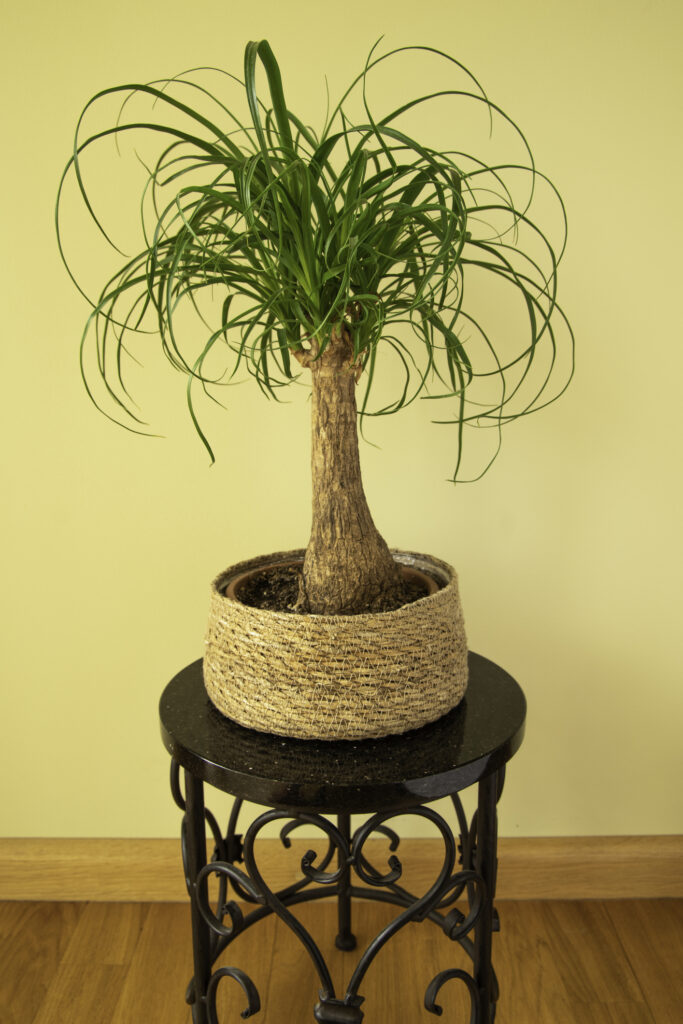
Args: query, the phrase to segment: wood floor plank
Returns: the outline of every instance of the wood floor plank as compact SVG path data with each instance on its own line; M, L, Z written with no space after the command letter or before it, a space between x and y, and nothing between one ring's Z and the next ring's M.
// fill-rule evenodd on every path
M310 955L284 922L279 919L274 922L273 953L272 964L267 988L263 990L265 1012L262 1024L281 1024L285 1020L306 1022L313 1021L313 1008L318 1001L321 984ZM303 905L292 909L295 915L310 933L324 956L338 998L343 987L344 959L346 955L335 947L335 938L337 931L337 913L335 903L326 903Z
M573 902L558 901L536 902L504 901L500 904L501 932L494 937L494 960L501 988L500 1014L503 1020L561 1024L656 1024L603 904L589 901Z
M192 948L189 904L153 904L149 908L131 967L121 985L120 996L107 1024L140 1024L144 1022L162 1022L166 1024L188 1024L192 1015L185 1001L185 992L193 971ZM73 1020L73 1024L87 1024L79 1020Z
M366 1020L380 1022L385 1020L387 1014L392 1014L392 1020L404 1019L411 1022L419 1020L419 1001L415 995L415 985L402 985L402 978L411 974L406 959L406 951L410 960L410 943L406 941L406 935L398 933L382 948L370 965L360 985L359 994L364 997L363 1009ZM400 913L399 908L372 902L362 902L353 907L353 929L357 939L357 949L346 954L343 962L344 990L348 985L362 955L369 945L386 925ZM401 1007L402 1014L396 1015L397 1005Z
M503 1021L517 1021L524 1024L583 1024L583 1020L575 1015L571 1000L568 996L554 949L555 939L541 910L541 904L511 901L498 903L501 930L493 936L493 961L500 988L499 1018Z
M188 904L0 904L0 1024L191 1024L191 1012L183 997L193 969ZM606 902L500 901L501 931L494 936L493 956L501 990L497 1019L503 1024L678 1024L683 993L683 900ZM425 988L438 972L453 966L472 970L468 956L433 923L410 924L390 940L371 965L360 987L366 1024L426 1024L434 1019L423 1007ZM313 1009L320 984L308 954L283 922L270 916L236 938L217 964L239 967L253 979L262 997L261 1024L305 1024L313 1021ZM354 905L353 926L359 948L346 954L335 949L336 905L327 903L294 907L295 914L312 933L329 965L338 994L342 995L365 947L397 912L397 908L365 902ZM469 1020L469 1000L463 984L450 981L438 994L445 1022ZM223 1024L238 1020L246 1002L238 984L227 978L218 987L218 1020Z
M591 901L574 902L560 901L549 901L540 905L553 945L553 951L568 994L573 999L586 1005L597 1003L617 1005L642 1003L642 992L629 965L620 955L620 942L603 904Z
M71 1024L111 1024L112 1020L149 908L141 904L106 904L92 903L85 906L63 957L34 1020L34 1024L64 1024L67 1020Z
M658 1024L680 1024L683 1004L683 900L627 900L605 902L606 911L612 921L653 1016Z
M424 1008L424 998L428 984L438 972L454 966L467 968L467 958L461 950L453 945L435 924L426 923L409 923L391 937L372 962L360 987L360 994L364 996L363 1009L370 1024L395 1024L400 1020L413 1024L424 1024L436 1018ZM379 903L365 903L358 906L356 932L359 939L359 950L363 950L400 912L398 908ZM440 991L438 1002L444 1008L444 1020L463 1021L469 1020L469 999L462 984L451 984ZM347 960L347 973L349 977L358 960L357 955L352 964Z
M271 916L251 926L237 936L216 963L216 968L228 966L244 971L257 988L261 1002L261 1011L256 1019L262 1024L278 1019L274 1015L268 990L271 976L275 942L275 921ZM220 984L217 995L217 1007L218 1021L227 1023L241 1019L240 1015L247 1009L247 998L236 980L226 977ZM243 906L245 917L253 908ZM287 940L288 944L296 940ZM282 1019L288 1019L286 1015Z
M0 1020L5 1024L31 1024L44 1000L48 989L57 971L77 925L84 906L83 904L17 902L0 904L0 961L2 968L0 975Z

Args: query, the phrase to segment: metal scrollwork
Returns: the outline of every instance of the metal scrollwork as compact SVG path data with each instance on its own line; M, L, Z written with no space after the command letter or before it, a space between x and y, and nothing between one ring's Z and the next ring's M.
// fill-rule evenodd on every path
M208 986L206 1000L209 1017L209 1024L218 1024L216 1004L218 984L225 977L230 977L239 983L247 996L248 1005L241 1013L241 1018L247 1018L259 1012L261 1007L259 994L252 980L242 971L236 968L224 967L213 973Z
M456 908L450 911L443 920L442 926L445 933L452 941L458 941L467 935L475 925L482 911L486 894L486 888L482 878L475 871L465 870L454 876L449 883L449 887L456 896L451 895L448 901L449 903L458 898L467 886L468 892L469 913L465 915Z
M173 760L171 763L171 788L174 799L177 805L182 811L186 811L186 801L181 790L179 778L179 767ZM204 815L206 821L210 828L218 850L222 856L225 852L225 842L215 817L208 809L205 809Z
M186 802L181 790L179 775L180 769L178 764L173 759L171 763L170 782L172 794L176 804L184 813L181 830L181 846L186 888L191 896L192 884L189 877L187 851L187 825ZM228 860L228 853L226 842L228 837L224 839L216 819L209 809L204 809L204 817L211 831L215 843L214 858Z
M274 893L266 883L259 869L254 850L255 841L263 827L271 821L295 818L297 823L313 825L325 833L334 849L341 855L342 862L348 860L349 849L345 839L334 825L320 815L302 813L294 815L287 811L272 810L260 815L247 831L244 842L244 861L248 873L271 910L286 923L308 952L320 979L322 1000L334 998L335 990L326 962L312 936L288 908L281 893ZM342 868L330 873L313 867L316 855L314 851L308 851L301 862L301 869L309 882L315 882L323 887L336 885L343 873ZM330 852L323 862L327 867Z
M361 982L370 964L387 941L410 921L422 921L434 908L439 901L451 875L455 861L455 843L451 830L445 821L437 812L427 807L418 807L401 813L425 818L436 824L444 841L444 861L437 879L423 897L414 900L373 939L361 957L347 988L347 995L356 996ZM402 872L401 864L393 854L389 859L390 871L383 876L367 873L361 862L360 855L368 837L389 819L396 817L396 813L389 812L376 814L357 830L352 840L353 862L358 876L372 886L392 885Z
M204 920L215 933L229 939L233 938L243 928L244 920L242 912L236 902L223 900L227 886L221 884L224 878L239 884L241 889L248 893L252 901L260 903L266 902L247 875L231 864L220 861L212 861L200 870L196 880L197 906ZM215 914L210 905L208 899L207 886L203 884L212 874L219 875L219 895ZM227 926L223 923L226 915L230 917L231 927Z
M400 837L396 832L382 824L379 824L375 827L374 832L384 836L390 840L389 850L393 853L398 849L400 844ZM380 873L370 862L362 850L356 857L356 862L359 868L365 872L365 878L369 875L373 875L379 879ZM358 869L357 873L361 873ZM397 863L400 863L397 858ZM369 884L374 884L370 881Z
M480 998L478 989L472 977L463 970L459 969L450 969L439 973L428 986L425 996L424 1005L429 1012L439 1016L443 1014L443 1008L436 1003L437 994L445 982L452 979L457 979L464 983L468 991L470 998L471 1011L469 1024L478 1024L481 1018L480 1013Z
M479 846L483 841L476 811L469 824L458 795L451 797L456 816L459 842L444 817L428 805L374 814L352 832L349 814L339 815L337 825L321 814L272 809L260 814L241 838L236 831L242 801L235 800L225 835L221 833L214 816L204 807L202 794L194 797L194 818L190 819L187 800L181 791L178 767L173 765L171 775L173 797L183 813L182 843L186 880L200 927L205 929L209 963L203 975L204 994L197 1000L194 979L188 992L196 1024L217 1024L216 992L223 977L238 981L248 998L244 1018L259 1012L259 995L251 979L235 966L212 969L217 959L242 931L272 913L283 921L307 951L320 981L320 997L313 1014L318 1024L360 1024L363 1018L359 989L366 973L380 950L407 923L431 920L473 960L473 974L456 967L438 973L426 989L425 1009L438 1016L443 1012L436 1000L442 986L453 979L465 985L470 997L470 1024L492 1024L499 987L489 961L485 983L477 967L481 962L481 934L490 934L492 918L497 921L492 905L496 870L489 870L485 880ZM400 909L397 915L369 943L360 957L344 994L337 995L325 958L309 932L292 912L295 905L327 896L337 897L340 909L338 947L349 950L355 946L350 914L352 897L391 903ZM418 897L400 884L404 870L397 854L401 838L388 823L402 816L422 818L434 824L443 843L443 858L439 872L425 894ZM273 822L281 822L280 838L284 848L291 848L290 835L301 826L314 826L328 843L323 854L308 849L300 861L300 877L277 892L268 885L259 867L257 852L263 828ZM197 820L202 815L216 843L211 862L197 862L198 834ZM366 852L368 838L379 835L389 840L386 867L372 863ZM488 791L494 799L502 790L502 771L488 781ZM208 882L213 875L218 878L218 896L211 906ZM230 889L248 906L244 909L227 896ZM464 895L467 901L464 908L455 905ZM193 836L193 854L189 856L188 845ZM195 878L191 877L190 864L195 864ZM192 779L186 775L186 794Z

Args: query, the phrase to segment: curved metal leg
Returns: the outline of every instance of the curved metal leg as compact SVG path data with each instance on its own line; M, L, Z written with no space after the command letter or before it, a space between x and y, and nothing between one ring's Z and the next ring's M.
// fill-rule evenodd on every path
M194 964L194 976L192 990L192 1024L209 1024L208 1010L206 1001L212 969L211 940L210 930L199 909L200 900L207 900L207 880L205 875L199 882L198 877L206 864L206 843L203 783L185 770L185 816L183 822L183 832L186 875L190 892Z
M335 940L335 944L338 949L345 951L356 949L356 938L351 929L350 865L342 862L342 851L341 846L338 851L338 864L340 872L338 903L338 933ZM351 832L350 813L338 814L338 830L350 847Z
M185 796L181 793L179 764L171 762L171 789L176 802L183 812L181 837L185 879L191 903L194 973L187 990L186 1001L192 1006L192 1024L217 1024L216 997L218 987L223 978L229 977L239 983L247 998L247 1007L241 1014L245 1019L260 1010L259 994L251 979L240 969L226 966L212 973L214 963L221 950L221 942L226 944L243 928L243 915L237 904L226 900L228 884L232 882L238 894L253 902L260 902L260 897L240 870L234 867L232 860L241 858L241 838L233 834L240 803L231 818L227 837L223 839L215 819L204 803L203 782L185 770ZM215 870L214 863L218 868L219 882L216 914L209 907L208 888L209 875ZM211 863L206 862L206 822L210 826L216 845ZM226 916L230 918L231 926L223 923Z
M478 791L477 833L475 857L476 870L484 882L485 896L481 914L475 927L474 952L474 975L479 994L483 1024L489 1024L494 1020L497 995L497 985L492 967L492 935L494 928L494 906L497 866L497 820L496 807L499 794L500 778L495 772L480 781Z
M469 827L458 794L452 795L461 835L460 860L466 872L479 882L475 887L471 881L466 885L471 918L474 899L480 905L476 917L473 942L464 934L458 939L473 961L473 978L458 968L443 971L432 980L425 997L425 1007L438 1015L443 1011L436 1003L436 997L440 988L451 979L463 981L468 989L471 1011L470 1024L494 1024L499 991L497 979L492 964L492 933L499 930L498 915L494 905L497 868L497 804L503 789L505 770L504 766L478 782L478 804ZM443 922L452 919L457 929L462 913L454 909ZM466 932L466 922L460 926L462 932ZM457 937L455 930L450 937Z

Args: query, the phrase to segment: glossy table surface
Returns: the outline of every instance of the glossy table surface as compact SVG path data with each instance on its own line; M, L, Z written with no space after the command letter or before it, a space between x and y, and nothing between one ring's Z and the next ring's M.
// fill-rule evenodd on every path
M224 717L211 703L204 689L201 659L180 671L166 687L159 703L163 743L176 761L199 779L238 797L269 806L303 811L360 812L413 806L462 790L505 764L519 748L524 734L526 703L522 689L508 673L481 655L469 653L470 677L466 695L458 706L436 722L403 735L360 741L317 741L286 738L249 730Z

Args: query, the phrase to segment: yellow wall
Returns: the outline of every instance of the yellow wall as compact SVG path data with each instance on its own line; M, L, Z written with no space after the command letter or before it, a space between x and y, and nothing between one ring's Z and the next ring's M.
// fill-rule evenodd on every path
M680 383L683 369L680 306L681 227L681 5L675 2L432 2L422 6L397 0L232 4L217 2L64 0L59 6L28 0L4 15L2 47L2 343L3 491L1 820L5 836L175 836L179 817L167 790L167 760L158 736L156 704L161 688L174 671L201 654L209 578L243 556L305 544L308 527L306 403L277 408L241 388L222 423L218 465L210 469L182 412L182 381L177 379L178 416L163 423L169 440L144 441L113 427L91 408L79 382L76 352L85 309L57 259L52 218L56 187L83 102L101 87L170 74L200 63L240 70L244 42L267 36L280 60L291 105L307 102L311 117L324 110L322 75L326 70L334 93L382 32L390 44L418 42L444 46L473 68L491 95L523 125L541 166L560 186L570 215L570 244L561 280L562 297L577 333L579 362L575 385L560 404L509 429L499 462L483 482L455 489L443 481L451 466L448 436L410 414L385 423L363 455L368 493L379 524L391 545L437 553L459 568L471 646L506 666L526 689L530 708L526 743L511 766L500 827L508 835L659 833L680 831L681 629L681 550Z

